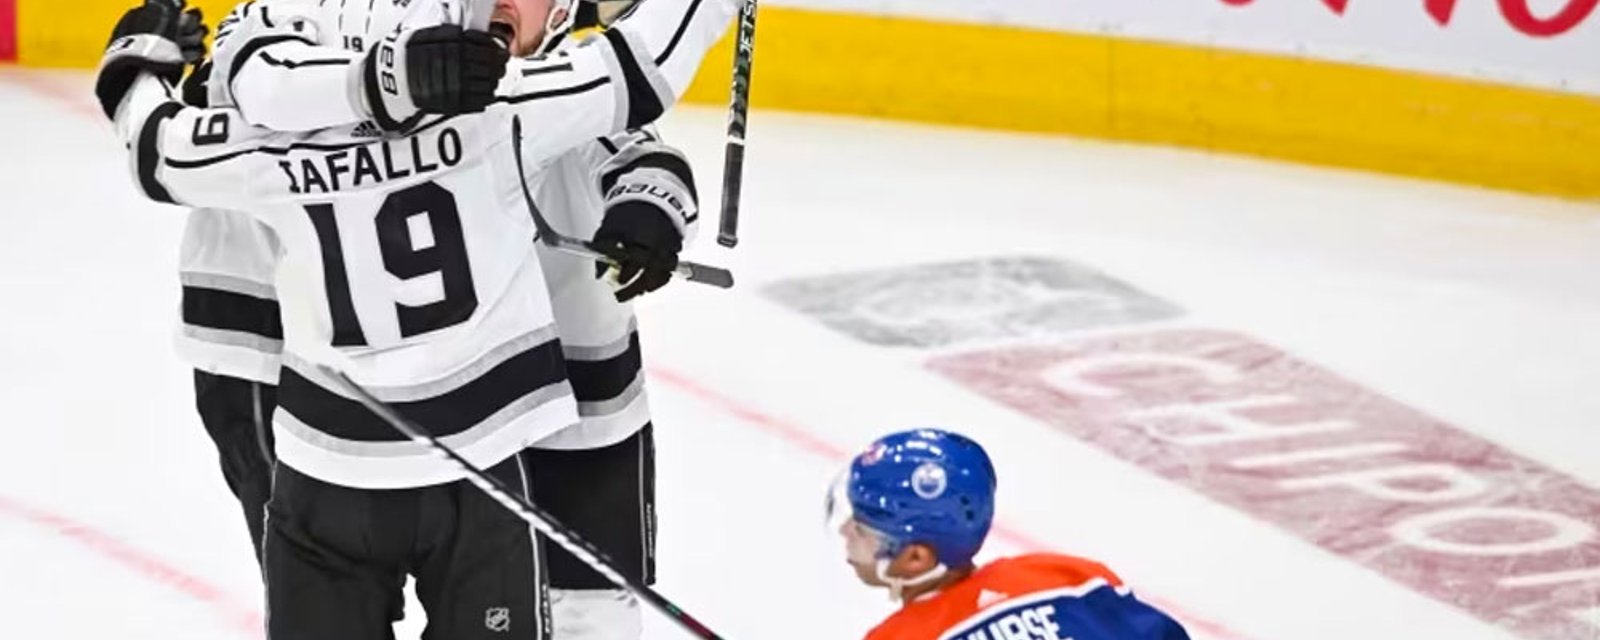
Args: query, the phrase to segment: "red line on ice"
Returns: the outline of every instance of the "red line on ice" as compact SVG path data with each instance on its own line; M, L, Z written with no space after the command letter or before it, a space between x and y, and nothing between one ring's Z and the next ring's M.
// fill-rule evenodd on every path
M831 460L842 460L850 457L850 452L816 436L803 427L772 416L698 383L688 375L651 365L648 370L649 376L693 397L702 402L764 430L769 434L787 441L817 456ZM1247 640L1247 636L1234 631L1223 625L1188 612L1169 601L1146 595L1145 599L1178 617L1190 629L1221 640ZM1053 547L1003 522L996 521L991 531L994 536L1010 544L1027 550L1042 551Z
M0 495L0 516L13 518L34 525L99 556L114 562L144 578L172 589L207 606L231 628L242 636L257 638L264 636L264 618L256 609L237 600L220 587L173 565L157 556L120 540L113 535L66 516L28 505Z
M80 82L77 76L60 74L53 72L40 72L19 68L8 68L0 67L0 79L33 92L38 95L58 103L75 114L89 119L104 122L106 121L97 103L93 100L92 85Z
M156 556L121 540L111 534L61 514L34 507L0 495L0 516L14 518L34 525L117 564L146 579L172 589L207 606L232 629L242 636L254 638L264 637L264 616L257 608L237 600L223 589ZM0 77L60 103L76 114L94 119L103 117L90 101L64 84L30 71L0 71Z

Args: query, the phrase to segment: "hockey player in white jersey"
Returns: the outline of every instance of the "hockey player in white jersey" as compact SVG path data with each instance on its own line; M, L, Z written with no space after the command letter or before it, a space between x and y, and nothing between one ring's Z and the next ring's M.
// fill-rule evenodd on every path
M368 108L408 133L374 138L359 125L299 136L251 128L232 110L184 108L157 76L176 67L169 21L152 10L123 20L103 64L96 92L132 152L137 181L152 199L196 205L247 208L274 228L285 249L277 280L285 327L285 364L275 429L279 459L266 555L272 637L382 637L393 605L396 571L412 568L431 623L450 637L540 627L534 581L507 579L504 571L536 571L526 527L458 481L460 472L396 435L357 403L321 363L330 363L431 430L469 459L519 482L517 450L576 421L525 212L507 210L497 196L516 174L505 137L508 123L521 119L549 124L520 151L537 164L591 138L649 122L686 88L696 62L734 14L729 0L656 0L594 46L575 51L556 69L513 66L503 94L480 116L433 116L421 105L464 85L465 75L440 83L441 65L415 64L443 50L460 62L486 50L458 30L416 29L387 38L363 74ZM423 516L438 510L456 515L452 522Z
M276 404L276 387L282 342L282 324L272 280L279 246L270 229L244 212L192 211L183 234L179 259L181 300L176 344L178 355L192 367L196 410L206 431L216 447L222 476L241 507L255 558L260 559L265 507L270 495L273 459L270 419ZM206 28L198 8L181 13L177 39L185 64L195 64L204 56ZM193 82L209 75L197 70L184 85L184 101L204 107L207 99L204 82ZM183 5L175 0L168 5L177 13Z
M270 229L245 213L222 210L196 210L189 215L180 250L181 320L176 340L178 353L194 370L195 406L205 428L216 446L224 479L242 508L256 558L260 558L265 504L270 496L273 450L270 423L276 404L276 389L283 335L273 276L279 244Z
M554 250L540 252L582 422L549 437L528 451L530 483L536 502L591 541L646 584L654 582L654 435L645 395L639 339L629 299L665 284L687 239L692 239L698 218L693 177L687 159L648 131L596 139L563 155L531 175L543 213L561 234L595 238L594 245L611 253L610 278L597 279L593 262ZM322 23L338 25L339 34L321 31L301 0L260 0L238 7L220 28L216 55L231 75L220 77L211 94L234 102L244 119L278 126L331 127L356 109L307 105L347 82L349 71L333 61L360 59L362 44L373 42L376 30L438 11L446 4L437 0L419 0L401 8L386 2L325 7ZM638 638L639 610L626 593L559 548L550 549L550 571L556 638ZM565 49L576 45L568 26L599 26L594 4L567 1L499 1L490 26L518 58L553 51L542 68L561 67Z

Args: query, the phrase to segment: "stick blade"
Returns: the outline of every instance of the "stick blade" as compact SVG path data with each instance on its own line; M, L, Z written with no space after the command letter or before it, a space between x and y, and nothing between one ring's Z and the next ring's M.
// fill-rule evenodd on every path
M679 265L688 271L687 280L725 289L729 289L734 285L733 273L727 269L690 262L684 262Z

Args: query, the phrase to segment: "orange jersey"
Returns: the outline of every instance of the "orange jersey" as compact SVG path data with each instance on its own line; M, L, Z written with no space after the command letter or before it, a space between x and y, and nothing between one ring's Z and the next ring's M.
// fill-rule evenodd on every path
M1057 554L1035 554L995 561L941 591L911 601L866 635L866 640L1095 640L1184 640L1188 637L1178 622L1133 597L1116 574L1095 561Z

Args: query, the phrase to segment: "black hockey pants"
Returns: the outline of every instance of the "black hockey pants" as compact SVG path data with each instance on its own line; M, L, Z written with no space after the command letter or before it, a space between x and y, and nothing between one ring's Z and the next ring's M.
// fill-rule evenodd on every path
M196 370L194 374L196 405L205 428L217 448L222 474L229 488L240 503L256 556L259 562L263 533L264 509L270 496L272 467L274 463L271 424L271 417L276 404L276 387L258 382L208 373Z

